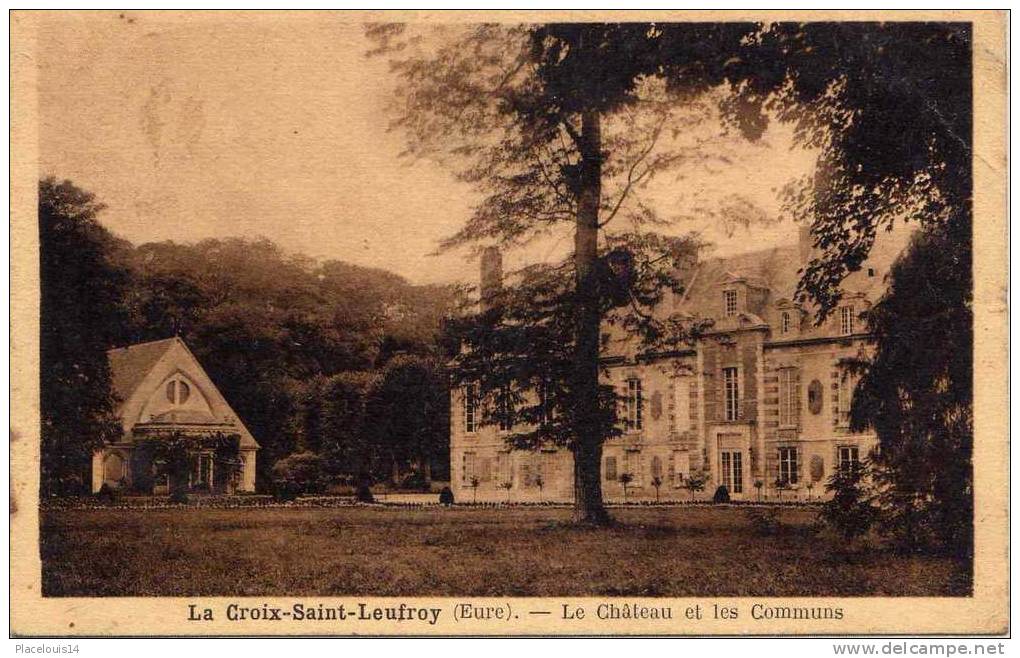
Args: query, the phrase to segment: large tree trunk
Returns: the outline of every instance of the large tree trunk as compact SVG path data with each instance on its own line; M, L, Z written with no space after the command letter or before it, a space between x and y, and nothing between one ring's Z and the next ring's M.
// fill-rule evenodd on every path
M597 282L598 228L602 173L600 119L598 111L583 113L577 191L578 206L576 220L575 250L576 286L578 306L576 318L576 337L573 370L573 401L575 521L605 525L610 520L603 503L601 485L602 426L599 417L599 346L601 319Z

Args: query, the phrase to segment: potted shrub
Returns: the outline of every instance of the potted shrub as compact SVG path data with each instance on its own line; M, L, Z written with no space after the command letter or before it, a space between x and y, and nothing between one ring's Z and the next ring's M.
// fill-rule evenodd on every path
M624 500L626 503L628 496L628 488L629 484L633 481L633 475L629 473L623 473L619 475L619 480L623 487Z

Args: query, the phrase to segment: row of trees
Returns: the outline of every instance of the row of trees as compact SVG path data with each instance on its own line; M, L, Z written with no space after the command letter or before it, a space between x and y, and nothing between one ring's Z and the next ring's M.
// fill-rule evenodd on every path
M272 463L296 451L322 451L338 471L363 470L378 478L415 465L445 472L448 408L440 342L442 320L454 302L455 290L438 286L414 286L394 274L335 261L321 263L285 253L268 240L206 240L192 245L167 242L134 246L111 235L97 220L103 206L90 194L65 181L45 179L39 185L41 266L42 468L44 493L57 493L84 482L92 449L119 435L106 355L108 348L178 335L187 343L263 447L258 459L260 485L270 484ZM369 409L372 421L352 421L356 405Z

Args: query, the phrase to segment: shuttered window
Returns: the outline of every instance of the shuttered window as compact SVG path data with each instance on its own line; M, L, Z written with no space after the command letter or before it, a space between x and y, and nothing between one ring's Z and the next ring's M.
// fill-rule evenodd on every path
M674 433L681 434L691 429L690 398L690 378L686 377L680 377L674 380L674 407L673 411L674 429Z
M605 480L610 481L614 481L618 479L617 466L617 461L615 456L607 456L605 459Z
M462 459L462 481L465 483L470 483L471 479L476 476L475 454L471 452L464 452Z

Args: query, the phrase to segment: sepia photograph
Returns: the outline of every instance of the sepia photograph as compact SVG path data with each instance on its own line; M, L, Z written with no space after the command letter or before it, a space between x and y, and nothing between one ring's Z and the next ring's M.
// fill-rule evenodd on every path
M12 11L11 20L12 258L12 591L12 633L28 635L688 634L1009 633L1006 234L1005 12L756 14L752 12L316 12L312 11Z

